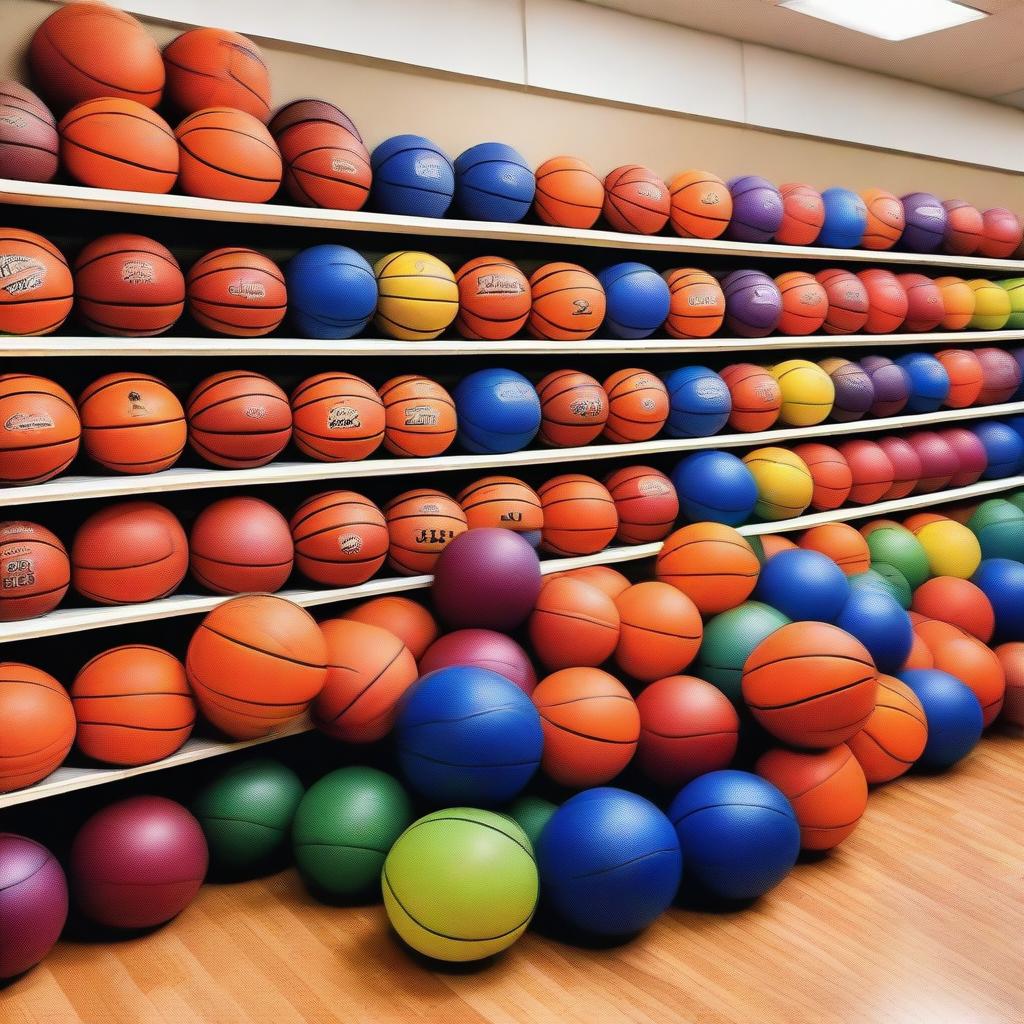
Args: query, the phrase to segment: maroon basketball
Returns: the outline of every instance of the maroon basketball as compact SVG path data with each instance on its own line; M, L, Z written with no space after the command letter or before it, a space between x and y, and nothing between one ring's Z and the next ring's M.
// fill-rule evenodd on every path
M902 436L894 435L878 439L877 443L889 459L893 472L892 484L879 500L893 500L905 497L911 494L917 485L922 473L921 460L913 446Z
M59 138L53 116L43 102L29 89L13 81L0 82L0 178L39 182L49 182L55 177L58 167Z
M454 666L475 666L496 672L513 682L530 695L537 684L535 671L528 654L515 640L505 634L487 629L463 629L441 636L427 649L419 663L419 671L421 676L439 669Z
M982 368L982 389L974 405L981 406L999 404L1008 402L1020 387L1022 376L1021 366L1010 352L995 347L987 347L974 350Z
M949 481L949 487L963 487L978 482L988 465L988 455L985 446L975 433L963 427L950 427L936 432L952 449L956 455L959 463L959 469Z
M914 449L921 461L922 471L915 493L921 494L932 493L946 488L952 479L960 470L959 462L955 451L943 438L933 431L917 431L907 435L907 440Z

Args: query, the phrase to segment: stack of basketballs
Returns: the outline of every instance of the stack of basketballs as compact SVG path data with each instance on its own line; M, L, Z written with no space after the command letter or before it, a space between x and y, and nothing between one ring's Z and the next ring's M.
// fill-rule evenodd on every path
M627 935L644 928L673 903L679 889L730 903L754 901L780 883L803 850L830 851L853 833L867 806L869 787L894 780L913 767L943 772L966 756L997 717L1024 726L1024 492L953 513L809 529L794 542L777 535L749 540L720 523L686 525L665 541L650 578L635 583L605 565L542 577L534 549L512 530L478 530L453 539L437 562L432 612L405 596L376 597L320 624L293 603L268 595L237 596L211 611L191 636L183 660L157 647L127 645L103 652L81 667L69 689L38 667L3 665L0 713L17 707L18 730L0 732L1 789L8 791L45 779L76 743L81 756L112 765L140 765L169 755L189 736L198 712L227 738L252 740L293 723L308 710L318 730L352 748L388 739L395 774L359 765L332 771L306 790L291 768L269 759L236 763L207 783L188 808L165 798L139 796L111 803L80 826L67 863L73 896L85 918L119 930L163 925L189 904L211 866L220 876L243 877L278 868L289 850L314 895L337 902L381 891L391 924L411 947L439 960L474 961L508 948L526 930L541 899L550 913L584 934ZM63 928L69 897L63 869L47 850L26 836L0 836L4 886L0 922L11 939L0 952L0 978L20 973L45 956Z

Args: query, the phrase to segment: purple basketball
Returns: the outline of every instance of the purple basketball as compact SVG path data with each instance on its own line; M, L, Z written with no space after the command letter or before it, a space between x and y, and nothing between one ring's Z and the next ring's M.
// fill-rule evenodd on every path
M849 422L861 419L873 406L875 399L875 392L871 377L858 363L840 359L829 359L823 361L821 365L829 374L835 389L835 397L830 418L835 422Z
M868 356L861 359L860 364L870 379L873 388L874 396L870 411L874 417L885 417L897 415L904 409L910 398L910 377L905 369L886 357L880 356Z
M69 861L69 873L76 903L87 918L109 927L125 929L149 928L165 923L185 909L199 891L208 869L208 853L204 834L196 818L181 804L161 797L141 796L117 802L97 812L84 823L73 841Z
M781 194L774 184L759 176L749 175L730 179L727 184L733 200L733 214L726 231L726 237L733 240L747 242L770 242L782 224L784 209Z
M1013 350L1014 357L1021 371L1021 384L1016 393L1012 396L1011 400L1018 401L1024 398L1024 347Z
M455 666L474 666L494 671L515 683L528 695L532 693L537 683L534 667L525 650L512 638L502 633L487 629L462 629L439 637L426 651L418 664L421 676L439 669Z
M0 836L0 979L8 979L32 968L48 954L58 939L66 921L68 910L68 892L64 872L49 850L31 839L3 832Z
M510 631L522 624L534 608L541 586L540 564L537 553L524 537L512 531L498 528L477 528L459 535L446 546L436 563L432 593L435 610L454 629L477 628Z
M943 242L947 224L947 212L942 203L934 194L915 192L902 197L906 226L900 242L901 248L918 253L933 253L939 250Z
M738 270L727 275L721 283L726 300L726 319L727 329L738 336L749 338L763 337L772 333L778 324L782 311L782 297L779 288L769 276L757 270Z

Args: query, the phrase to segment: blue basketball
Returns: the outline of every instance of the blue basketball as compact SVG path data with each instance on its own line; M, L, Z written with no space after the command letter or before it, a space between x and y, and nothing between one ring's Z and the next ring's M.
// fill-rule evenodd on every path
M664 278L650 267L636 262L623 262L607 268L598 274L598 278L606 293L606 314L604 324L615 337L626 339L639 339L648 337L661 327L668 316L670 304L670 289Z
M304 337L320 339L344 339L353 337L365 327L376 308L378 293L376 279L372 268L362 256L351 248L332 244L324 244L302 250L287 264L286 273L289 312L298 333Z
M451 205L455 187L455 172L449 157L433 142L423 137L414 135L397 135L386 140L376 147L371 156L372 181L371 204L378 212L427 217L443 217Z
M996 621L996 632L999 639L1006 641L1024 641L1024 564L1010 559L990 558L982 561L971 580L985 593L993 607Z
M904 665L913 645L913 628L909 615L892 595L870 586L851 584L850 593L834 624L854 636L866 647L880 672L891 674L898 672Z
M460 381L453 392L457 415L459 443L469 451L478 454L509 453L526 447L537 433L542 419L540 399L528 379L518 372L503 368L487 368L472 373Z
M1024 461L1024 438L1008 424L996 421L987 421L972 427L973 432L983 444L988 458L988 463L982 474L983 479L999 479L1014 475L1019 472Z
M968 686L952 675L935 669L907 670L898 676L915 694L921 702L927 719L928 737L924 751L916 764L935 771L948 769L968 754L980 739L983 729L983 713L978 699Z
M764 779L745 771L723 770L705 774L686 785L672 802L669 811L681 848L688 878L694 878L708 891L721 898L731 900L751 900L763 895L780 883L795 865L800 849L800 828L791 805L781 791Z
M1024 439L1024 415L1017 415L1019 416L1010 417L1003 421L1015 431L1020 436Z
M763 564L753 598L773 607L794 621L818 621L834 623L849 598L850 590L847 578L840 567L824 554L813 550L795 549L780 552Z
M663 377L670 401L670 411L664 430L668 436L678 438L708 437L718 432L726 425L732 409L731 393L723 379L711 369L701 366L685 366L672 371Z
M671 479L676 489L683 517L690 522L711 521L733 526L740 525L748 520L758 499L757 486L752 474L742 460L728 452L713 450L695 453L680 460L671 472Z
M653 803L631 792L609 787L589 789L570 798L553 814L541 834L536 850L543 895L559 916L583 931L604 935L628 935L644 929L672 904L679 886L683 861L673 824Z
M862 198L855 192L842 188L830 188L821 193L824 204L825 219L815 245L823 247L842 248L855 248L861 244L867 225L867 208Z
M493 671L473 666L452 666L426 674L406 692L400 703L395 728L398 763L409 784L430 801L445 806L464 804L474 806L500 804L515 798L527 784L539 766L543 743L540 717L530 698L515 683Z
M904 411L911 413L926 413L936 411L948 398L950 390L950 379L947 371L940 361L928 353L911 353L898 358L897 363L906 370L910 380L910 396Z
M532 204L536 187L534 174L522 155L512 147L502 143L490 142L476 145L463 152L455 161L454 168L456 179L455 202L461 214L467 218L495 222L517 222L523 219Z

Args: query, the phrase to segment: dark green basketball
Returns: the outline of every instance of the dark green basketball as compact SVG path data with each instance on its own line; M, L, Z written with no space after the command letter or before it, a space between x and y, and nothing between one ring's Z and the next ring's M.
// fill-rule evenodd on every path
M207 840L212 866L227 871L250 871L270 863L286 849L293 818L303 795L303 787L297 775L289 767L270 759L253 759L235 764L207 785L193 801L192 811L200 822Z
M901 526L893 525L876 528L868 535L867 540L873 569L876 562L891 566L898 570L914 591L930 577L930 567L926 551L913 533Z
M331 897L347 897L366 893L379 887L381 869L390 848L413 819L413 809L407 793L398 781L384 772L369 767L353 766L336 770L317 781L305 794L295 815L292 831L292 848L299 870L312 889Z
M870 569L864 572L850 577L849 582L852 587L869 587L894 598L904 609L909 609L912 602L912 593L909 583L899 570L892 566L881 562L875 562Z
M1024 561L1024 510L1015 500L989 499L981 504L968 521L967 526L975 535L981 547L983 558L1006 558L1017 561Z
M557 805L540 797L528 795L519 798L508 807L506 813L515 820L527 835L532 845L536 849L540 835L547 823L557 810Z
M1024 489L1007 496L1007 500L1023 511L1024 511Z

